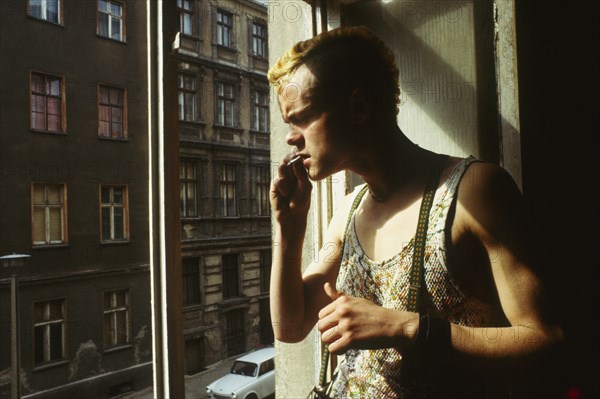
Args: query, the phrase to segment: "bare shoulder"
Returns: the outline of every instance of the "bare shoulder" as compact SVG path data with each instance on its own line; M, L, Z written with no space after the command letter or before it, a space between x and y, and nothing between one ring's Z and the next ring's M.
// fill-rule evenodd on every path
M348 194L344 196L342 200L338 204L335 210L329 226L329 231L330 237L337 238L341 242L348 219L350 215L349 214L354 200L362 189L364 188L365 184L361 184Z
M483 162L472 162L465 172L458 189L457 215L457 221L462 227L475 233L480 236L495 236L506 230L512 230L514 222L522 216L522 198L521 193L510 174L502 168L494 164Z

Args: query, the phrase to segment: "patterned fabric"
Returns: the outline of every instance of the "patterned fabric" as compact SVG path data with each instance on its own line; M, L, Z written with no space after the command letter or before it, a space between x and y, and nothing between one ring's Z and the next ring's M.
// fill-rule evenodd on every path
M425 280L426 290L421 293L421 311L448 320L453 323L471 326L491 326L494 319L492 309L488 306L462 291L446 267L446 252L445 248L447 229L446 220L460 181L466 169L476 159L470 156L457 164L447 179L436 191L430 215L425 250ZM364 298L384 307L402 310L406 309L410 270L412 262L414 238L397 254L391 258L382 262L375 262L364 253L357 238L353 213L347 230L339 274L337 280L337 289L348 295ZM396 398L405 396L406 391L400 384L400 373L402 357L399 351L394 348L377 350L349 350L340 366L337 379L334 383L332 397L337 398L355 398L368 399Z

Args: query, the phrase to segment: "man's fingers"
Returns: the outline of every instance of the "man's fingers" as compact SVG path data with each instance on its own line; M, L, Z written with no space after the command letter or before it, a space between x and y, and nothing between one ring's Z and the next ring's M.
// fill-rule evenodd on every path
M328 282L327 281L324 285L324 288L325 292L329 297L332 301L335 301L338 297L342 295L342 293L338 291Z

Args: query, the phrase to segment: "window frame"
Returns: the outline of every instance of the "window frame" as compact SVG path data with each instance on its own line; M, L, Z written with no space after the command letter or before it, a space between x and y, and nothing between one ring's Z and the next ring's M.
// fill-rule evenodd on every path
M67 358L68 349L67 330L68 326L67 317L67 301L65 297L41 300L34 300L32 306L33 345L32 358L33 370L44 368L53 364L62 364ZM60 301L61 309L61 318L56 319L44 320L40 322L36 321L36 304L44 304L44 314L48 313L49 318L50 302ZM50 325L61 323L60 339L61 347L61 356L55 359L51 359L51 345L52 341ZM43 335L43 352L44 360L37 363L36 354L36 329L40 326L44 328Z
M268 37L267 24L263 21L259 20L255 20L251 22L250 31L250 51L252 56L263 59L268 59ZM259 28L260 28L262 35L258 34ZM259 47L262 51L256 51Z
M269 102L270 96L269 92L255 89L252 89L252 110L251 114L252 116L251 127L253 131L264 133L269 133L270 115L270 107ZM261 116L264 117L264 120L261 127ZM262 112L265 115L261 115Z
M230 128L236 128L238 124L236 116L237 112L237 99L238 95L237 90L237 83L225 80L219 80L216 82L217 88L215 99L217 103L215 108L216 114L216 125L218 126ZM228 97L226 93L226 87L228 86L232 87L232 96ZM227 125L227 110L230 110L231 123ZM223 94L221 94L221 87L223 87Z
M205 304L204 291L204 270L202 261L202 257L182 257L182 266L181 270L182 274L183 290L183 305L184 309ZM187 290L190 273L186 273L186 266L191 266L195 268L195 272L191 275L197 274L197 281L195 281L198 287L198 298L197 302L189 302L189 291ZM185 265L187 261L189 264Z
M221 217L239 217L237 184L238 172L238 164L231 162L223 162L220 166L219 189L221 213ZM230 212L228 201L232 201L232 205L233 213ZM231 171L233 178L230 180L228 176L228 171ZM231 198L229 196L229 188L232 188L233 194ZM231 167L231 170L227 169Z
M271 216L270 195L271 171L269 165L257 165L255 169L256 203L257 204L256 213L259 216Z
M229 253L221 255L222 292L222 297L224 301L230 299L239 298L242 294L242 289L240 267L240 253ZM235 278L231 278L232 271L235 271ZM225 261L227 259L231 260L231 264ZM234 263L236 267L229 267L233 265ZM224 267L227 263L228 268ZM235 262L232 261L235 257ZM234 284L236 286L230 286Z
M109 39L117 42L126 43L126 5L124 1L120 0L97 0L96 11L96 32L97 36L107 39ZM106 13L100 10L100 1L104 1L108 6L109 11L112 4L120 5L121 9L121 17L119 18L120 22L120 37L121 38L117 39L111 36L112 25L111 23L113 16L110 12ZM100 31L100 13L108 15L107 31L107 35L103 35Z
M129 194L128 185L124 184L99 184L99 212L100 242L103 244L113 244L126 243L130 242L129 207ZM103 208L110 208L111 219L110 221L111 235L113 238L115 233L114 210L115 206L113 201L114 195L114 188L123 188L123 219L124 239L113 239L115 238L105 239L103 232L104 228L103 221ZM110 204L102 202L102 190L106 188L110 189L110 196L111 200Z
M272 265L272 251L269 249L261 249L259 252L259 263L260 273L259 271L261 293L268 293L270 288L269 286L270 282L271 273Z
M176 7L179 13L179 32L183 35L194 37L196 37L195 20L195 0L177 0ZM183 19L185 15L190 15L190 27L191 33L184 32L183 26ZM190 6L189 10L184 7L185 2L188 2Z
M179 177L180 189L180 218L195 218L199 217L199 203L198 198L200 185L198 175L199 177L199 165L197 160L182 158L179 165L180 169ZM187 186L192 184L195 186L194 195L194 202L195 200L194 209L195 211L193 215L187 213L188 207L188 194L190 191ZM193 165L194 175L193 177L187 177L187 167L184 166L189 164ZM183 190L185 187L185 196L182 196Z
M29 77L29 90L30 108L29 112L30 124L30 130L36 132L53 134L66 135L67 131L66 114L66 103L65 76L63 75L49 73L36 70L30 70ZM59 86L60 90L59 96L54 96L43 93L34 93L33 86L34 75L40 76L44 78L44 85L46 85L46 80L48 77L57 78L60 82ZM47 97L58 98L60 101L60 130L47 130L48 121L47 120L48 116L47 107ZM34 127L33 119L34 107L34 94L40 96L44 96L45 100L45 129L41 129Z
M32 0L27 0L27 15L35 20L42 21L57 25L64 26L63 23L64 17L62 0L56 0L58 9L57 12L57 21L55 22L43 17L38 17L32 14L32 9L31 4ZM42 4L41 9L47 11L48 7L47 6L44 8L43 4L47 4L47 2L52 0L39 0Z
M63 246L68 244L68 214L67 187L66 183L31 182L31 240L33 248L57 246ZM60 206L61 210L61 241L51 240L49 228L51 223L49 219L50 218L49 211L50 207L48 203L48 186L60 186L61 200ZM43 186L44 192L44 201L47 203L43 206L44 210L44 232L45 240L43 243L40 241L34 241L35 235L35 213L36 205L41 208L40 204L35 204L35 186ZM53 208L57 207L54 203Z
M233 20L235 15L231 12L221 8L217 8L216 13L216 45L230 49L234 48L233 32L234 24ZM223 21L224 17L228 19L227 21Z
M132 320L133 320L131 312L131 289L127 287L128 288L120 288L105 290L103 290L101 294L102 312L102 344L103 352L107 352L124 347L128 347L132 345ZM116 342L118 339L118 327L117 312L125 312L125 335L126 337L125 342ZM107 314L111 314L111 327L116 327L109 329L111 335L110 340L110 345L106 346L106 332L105 317ZM116 294L121 292L125 292L125 306L116 306ZM105 307L105 296L108 294L113 294L110 299L111 307L107 309Z
M198 79L195 74L183 71L178 71L178 85L177 89L178 97L178 117L179 121L196 123L200 118L200 109L198 99L199 88ZM193 112L192 119L187 119L186 110L187 101L186 100L186 96L191 94L192 96ZM190 78L194 85L193 89L185 88L185 79L186 77ZM183 105L180 101L183 93ZM183 108L183 115L180 114Z
M97 96L98 118L98 137L102 139L122 141L129 141L128 130L128 102L127 89L124 87L100 83L97 85ZM111 104L110 90L120 90L122 93L122 106L120 107L122 111L122 120L121 124L122 126L121 137L116 137L112 135L112 107L119 108ZM100 125L101 121L100 116L100 106L109 106L109 116L111 119L108 121L109 125L109 135L107 136L101 134L100 129ZM100 92L102 88L109 89L109 97L108 104L102 103Z

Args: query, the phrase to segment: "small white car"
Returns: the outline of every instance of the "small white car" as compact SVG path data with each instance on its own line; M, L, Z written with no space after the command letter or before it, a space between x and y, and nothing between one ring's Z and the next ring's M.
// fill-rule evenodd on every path
M272 346L267 348L259 349L236 359L231 369L230 373L213 382L206 387L206 391L209 398L214 399L260 399L274 397L275 389L275 377L274 362L275 350Z

